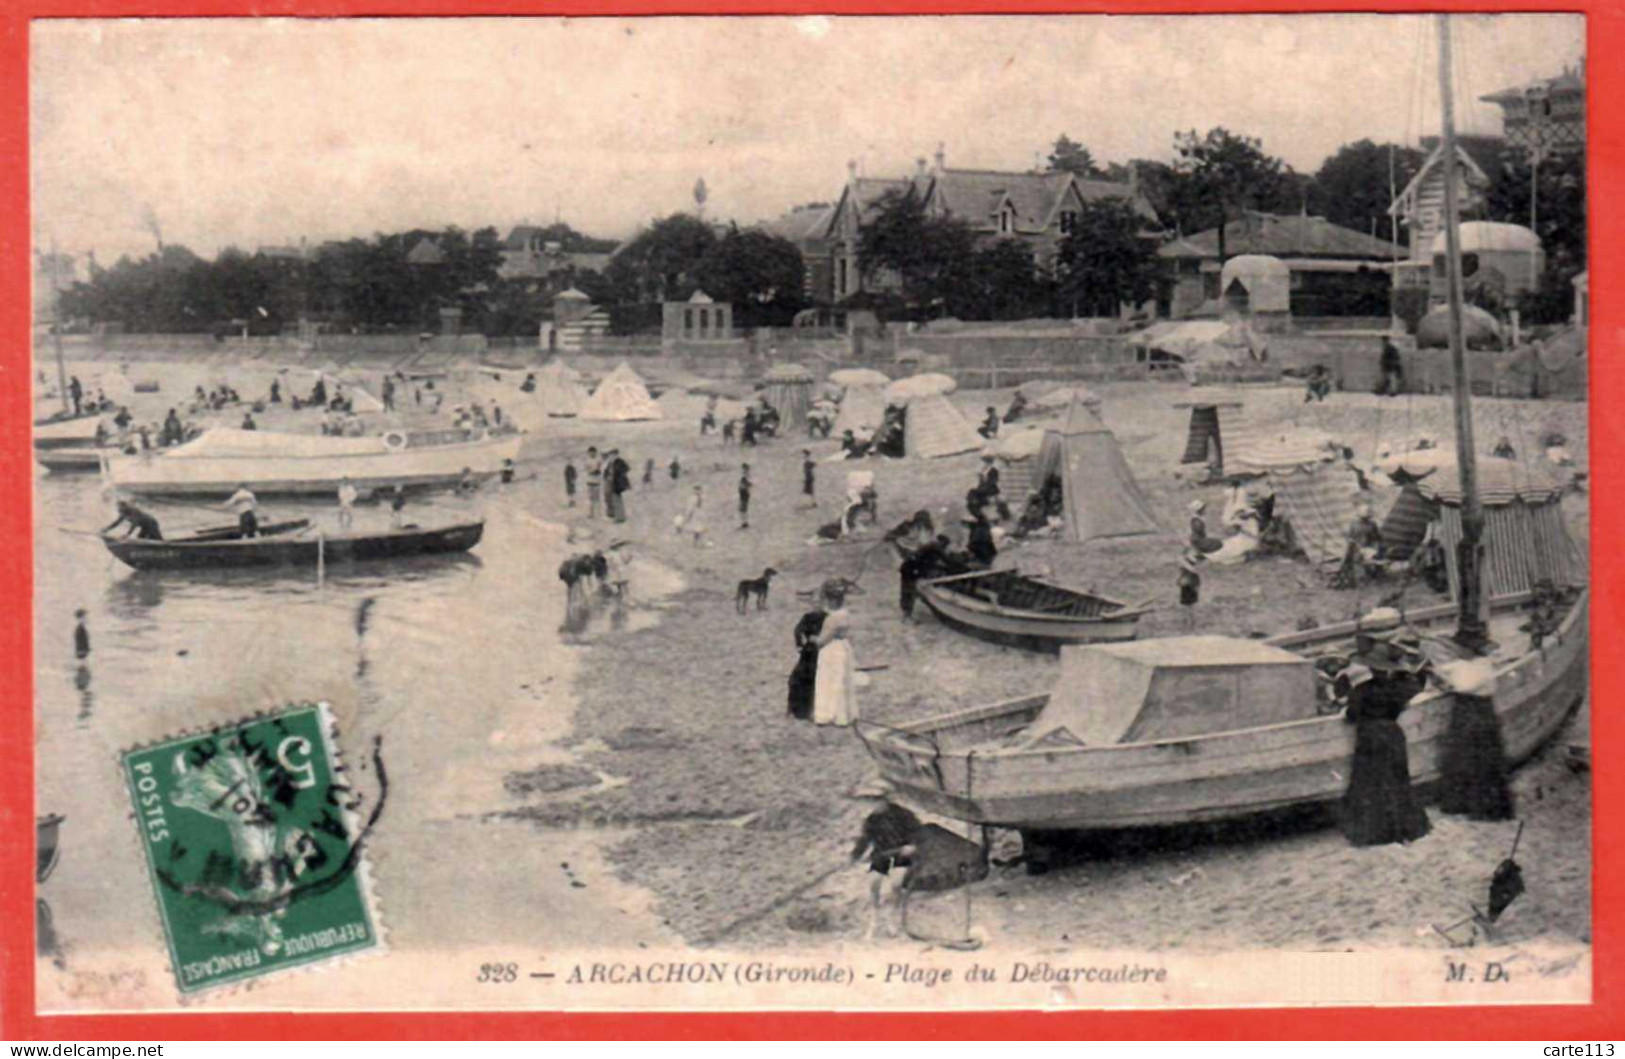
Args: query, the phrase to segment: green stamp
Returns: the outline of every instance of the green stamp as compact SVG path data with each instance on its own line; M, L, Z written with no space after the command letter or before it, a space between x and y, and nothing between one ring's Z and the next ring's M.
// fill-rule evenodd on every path
M375 746L367 785L377 792L365 796L337 753L329 714L323 705L305 703L236 724L126 752L122 759L179 989L189 993L380 947L365 858L365 838L381 812L388 784ZM360 814L369 798L373 802L365 819Z

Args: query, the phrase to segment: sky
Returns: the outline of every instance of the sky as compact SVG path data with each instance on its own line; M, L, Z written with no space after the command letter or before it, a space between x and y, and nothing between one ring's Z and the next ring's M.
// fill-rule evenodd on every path
M695 179L705 178L708 216L747 223L838 196L852 160L869 176L903 175L943 145L949 167L1028 170L1061 132L1089 147L1098 160L1170 159L1173 132L1222 126L1262 138L1265 150L1310 173L1342 144L1363 138L1409 144L1439 131L1436 54L1431 17L1315 14L1310 16L286 20L36 20L31 41L31 154L35 243L106 262L155 249L155 231L202 254L454 224L468 229L561 219L587 234L623 238L654 217L692 208ZM1465 131L1499 133L1499 110L1476 97L1556 73L1585 54L1582 16L1541 14L1453 17L1458 125Z

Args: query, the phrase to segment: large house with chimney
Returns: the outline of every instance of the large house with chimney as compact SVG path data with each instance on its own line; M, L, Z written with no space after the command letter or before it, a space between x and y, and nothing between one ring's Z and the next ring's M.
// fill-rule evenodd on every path
M982 242L1012 238L1030 245L1036 263L1045 268L1053 262L1061 240L1071 232L1085 203L1113 197L1127 202L1146 219L1148 230L1158 227L1157 214L1136 183L1083 179L1067 172L1020 172L948 168L944 149L939 145L932 168L919 158L914 175L898 178L859 177L855 163L849 163L849 179L828 220L823 239L830 264L830 302L839 303L865 291L894 289L896 278L885 275L863 276L859 254L860 233L879 201L890 191L918 195L929 215L963 220Z

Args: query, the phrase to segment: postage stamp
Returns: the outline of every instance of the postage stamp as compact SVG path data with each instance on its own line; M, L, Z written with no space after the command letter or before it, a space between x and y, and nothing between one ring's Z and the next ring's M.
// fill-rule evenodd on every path
M122 761L178 987L186 994L382 946L366 872L364 841L382 806L382 793L365 823L361 822L362 797L348 779L325 705L305 703L224 727L125 752Z

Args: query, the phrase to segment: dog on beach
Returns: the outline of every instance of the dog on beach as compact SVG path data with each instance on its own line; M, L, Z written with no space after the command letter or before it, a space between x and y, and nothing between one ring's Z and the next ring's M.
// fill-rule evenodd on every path
M986 846L960 837L935 824L924 824L909 810L881 797L875 810L869 813L850 855L853 862L868 861L872 877L870 892L870 921L865 940L874 941L878 935L894 936L898 933L915 940L960 950L980 947L975 938L933 938L908 929L908 901L913 894L941 893L987 879L990 862ZM895 927L890 921L895 914Z
M747 612L750 598L754 596L758 610L765 609L771 581L779 573L771 567L764 569L762 576L752 579L739 580L736 596L736 610L740 615Z

